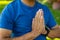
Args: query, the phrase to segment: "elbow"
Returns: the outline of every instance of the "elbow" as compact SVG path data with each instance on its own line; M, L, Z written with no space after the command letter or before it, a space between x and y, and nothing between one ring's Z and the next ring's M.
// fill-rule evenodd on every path
M9 39L12 31L4 29L0 29L0 38L1 40L5 40Z
M4 40L5 38L4 37L6 36L0 35L0 40Z
M0 35L0 40L6 40L10 39L10 36Z
M4 39L4 35L0 32L0 40L3 40Z
M5 40L5 38L4 37L0 37L0 40Z
M0 37L0 40L11 40L11 38L3 36L4 37Z

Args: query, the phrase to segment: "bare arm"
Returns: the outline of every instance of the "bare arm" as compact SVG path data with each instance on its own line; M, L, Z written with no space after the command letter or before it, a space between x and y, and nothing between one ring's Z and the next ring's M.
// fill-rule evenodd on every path
M40 8L36 15L32 23L32 31L22 36L14 38L11 38L10 36L12 32L12 31L4 29L0 29L0 39L3 40L33 40L34 39L42 33L43 29L45 29L44 24L43 26L44 23L42 11L41 13L40 10L41 12Z
M10 37L12 31L0 28L0 40L9 40L7 39L11 40Z
M0 29L0 40L27 40L31 38L33 38L34 40L35 35L31 32L19 37L14 38L10 38L10 36L12 32L12 31L4 29Z
M59 38L60 36L60 26L56 25L56 26L52 28L53 29L49 31L51 32L49 32L48 37L53 38Z
M11 39L14 40L32 40L36 38L36 34L35 36L33 32L29 32L31 33L28 33L22 36Z

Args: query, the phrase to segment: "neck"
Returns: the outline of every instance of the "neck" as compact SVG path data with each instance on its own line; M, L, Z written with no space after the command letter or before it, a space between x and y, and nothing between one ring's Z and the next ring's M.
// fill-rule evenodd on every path
M21 0L22 2L28 6L33 7L35 3L35 0Z

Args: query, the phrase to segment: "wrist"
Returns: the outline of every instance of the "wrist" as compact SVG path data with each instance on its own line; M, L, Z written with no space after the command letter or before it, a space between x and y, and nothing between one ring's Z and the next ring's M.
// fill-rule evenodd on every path
M43 35L47 34L47 33L46 29L44 32L42 32Z
M43 35L47 36L48 36L48 35L50 31L50 29L49 31L46 27L46 34Z
M34 39L38 36L39 36L36 32L32 31L31 34L33 39Z
M25 35L28 35L23 37L24 40L35 39L35 36L33 32L30 32Z

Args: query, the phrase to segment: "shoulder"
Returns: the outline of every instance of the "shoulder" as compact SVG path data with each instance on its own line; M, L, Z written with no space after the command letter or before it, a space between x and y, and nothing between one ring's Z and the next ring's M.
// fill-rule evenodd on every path
M14 5L17 1L14 1L12 2L7 5L6 5L1 14L2 17L6 16L8 17L12 16L10 17L13 17L13 15L15 11L14 12L15 7L13 7Z
M14 7L17 6L18 0L15 0L13 1L4 7L10 8L14 6Z
M50 15L51 13L51 12L48 6L45 5L38 2L37 1L37 6L44 11L44 14Z
M17 1L12 1L12 2L5 6L2 12L3 13L7 12L12 13L13 13L17 5Z

